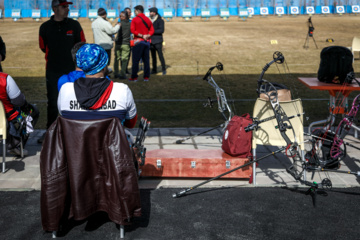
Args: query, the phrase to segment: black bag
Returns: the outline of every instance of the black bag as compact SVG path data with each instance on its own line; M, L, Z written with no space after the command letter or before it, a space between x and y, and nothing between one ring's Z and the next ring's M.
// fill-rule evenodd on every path
M318 72L318 80L322 82L331 83L341 84L346 83L351 83L355 78L355 76L352 64L353 62L353 57L352 53L348 48L339 46L331 46L323 49L320 56L321 60Z

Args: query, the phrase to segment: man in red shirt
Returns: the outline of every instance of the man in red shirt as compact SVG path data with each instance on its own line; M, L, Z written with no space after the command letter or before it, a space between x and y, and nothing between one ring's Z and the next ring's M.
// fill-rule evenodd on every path
M131 77L128 81L137 81L139 64L140 59L142 59L144 66L144 81L148 81L150 74L149 54L150 46L150 37L154 34L154 30L153 25L150 19L143 14L144 10L143 6L138 5L134 7L134 11L136 16L131 22L131 28L130 26L131 31L134 35L134 42L135 46L133 46L132 53L132 72Z

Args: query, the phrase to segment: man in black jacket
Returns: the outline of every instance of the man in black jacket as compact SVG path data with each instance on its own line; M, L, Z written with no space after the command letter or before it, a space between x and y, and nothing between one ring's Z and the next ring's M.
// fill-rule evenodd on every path
M48 103L47 106L47 129L55 121L58 115L57 103L58 91L57 84L59 78L63 75L75 70L75 66L71 54L71 50L76 43L81 42L86 42L83 30L78 22L72 19L68 18L69 8L69 4L73 3L66 0L52 0L52 10L54 11L54 15L40 26L39 35L39 48L45 53L46 65L46 82ZM37 142L42 143L45 134Z
M154 33L152 37L151 38L151 43L150 47L152 60L152 74L156 74L157 72L157 65L156 52L158 52L159 58L161 63L163 76L164 75L166 75L166 70L165 61L162 50L163 42L164 25L164 21L158 13L158 9L155 7L153 7L149 9L150 14L150 18L153 24L154 29Z

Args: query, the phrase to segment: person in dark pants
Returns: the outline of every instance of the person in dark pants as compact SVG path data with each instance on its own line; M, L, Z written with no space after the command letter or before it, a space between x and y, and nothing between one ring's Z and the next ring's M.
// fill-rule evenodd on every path
M1 64L1 62L5 60L6 56L6 46L4 42L1 37L0 35L0 72L3 72Z
M151 36L151 41L150 48L152 60L152 74L156 74L157 72L157 65L156 52L157 52L161 63L162 69L162 74L166 76L166 68L165 61L162 50L163 43L164 23L163 19L161 17L158 13L158 9L155 7L153 7L149 9L150 14L150 18L153 24L154 29L154 33L152 37Z
M80 24L76 21L67 17L69 12L69 4L73 4L64 0L52 0L52 8L54 15L40 26L39 35L39 45L41 50L45 53L46 65L46 82L48 103L47 106L47 129L55 121L58 115L57 103L58 93L57 83L59 78L63 75L75 70L75 66L72 59L71 50L76 43L81 42L86 42L84 34ZM38 141L41 144L45 136L44 134Z
M126 79L126 71L128 64L129 57L131 49L130 46L130 25L128 13L127 11L123 11L120 13L121 25L121 26L118 32L117 36L115 40L115 55L114 68L115 78ZM121 62L121 70L119 75L119 73L119 62Z
M140 5L134 7L136 16L131 22L131 31L134 35L134 45L132 51L132 71L131 78L129 78L129 81L137 81L138 76L139 64L140 59L142 59L144 66L144 81L149 81L150 71L149 56L150 44L148 41L153 34L154 30L152 23L149 18L148 18L143 14L144 8Z
M127 7L123 10L125 11L128 13L129 21L131 25L131 17L132 19L131 15L132 13L130 8L128 7ZM131 50L130 49L130 53L128 57L128 63L126 67L126 74L130 74L130 72L128 70L128 65L130 61L131 54ZM132 33L130 36L130 39L133 39Z

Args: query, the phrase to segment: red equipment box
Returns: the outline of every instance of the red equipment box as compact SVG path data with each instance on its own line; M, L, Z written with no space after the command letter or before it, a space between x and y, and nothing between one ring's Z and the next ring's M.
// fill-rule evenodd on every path
M247 163L250 159L233 157L225 153L221 149L211 150L195 149L191 150L179 149L159 149L146 152L145 166L140 167L142 171L141 176L152 177L172 177L209 178L214 177ZM249 178L252 172L252 166L250 165L221 177L224 178Z

